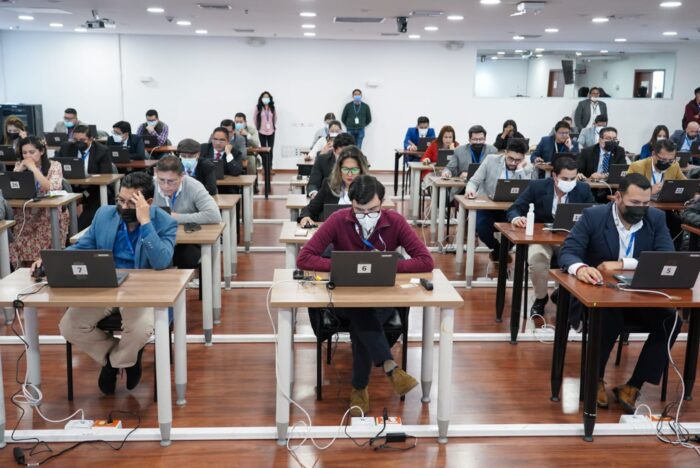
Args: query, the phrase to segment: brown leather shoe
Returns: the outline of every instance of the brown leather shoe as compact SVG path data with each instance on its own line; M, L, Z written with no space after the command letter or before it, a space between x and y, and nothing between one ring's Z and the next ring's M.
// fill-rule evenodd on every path
M363 411L366 417L369 411L369 397L367 387L361 389L357 389L353 387L350 396L350 400L349 404L351 408L350 415L356 417L361 417ZM361 408L361 412L359 408Z
M640 389L637 388L630 385L624 384L626 385L621 385L614 388L613 391L617 401L621 404L625 413L628 414L634 414L636 407L636 401L640 394Z
M597 394L597 407L607 409L609 405L607 394L606 395L605 383L603 380L599 380Z
M389 377L389 379L396 394L400 396L404 395L418 385L417 380L403 370L398 368L395 368Z

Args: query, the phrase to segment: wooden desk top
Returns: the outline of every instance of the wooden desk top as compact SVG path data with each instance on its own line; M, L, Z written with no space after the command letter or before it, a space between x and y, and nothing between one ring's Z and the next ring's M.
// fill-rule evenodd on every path
M179 224L178 227L176 237L176 244L181 245L186 245L191 244L202 245L213 244L217 242L225 227L225 223L220 223L218 224L204 224L200 225L201 229L191 233L186 233L183 224Z
M587 308L601 308L610 307L621 308L650 307L700 307L700 291L694 293L692 289L678 289L660 290L672 297L671 299L656 294L629 292L605 286L595 286L586 284L578 280L572 275L557 269L548 270L551 277L580 301ZM617 280L609 273L603 273L604 282L608 283L617 284Z
M122 179L124 176L124 174L97 174L93 175L88 175L88 177L84 179L66 179L67 182L73 185L110 185L116 181Z
M682 224L682 229L692 234L699 235L700 237L700 228L691 226L686 224Z
M216 181L216 186L243 186L241 187L251 186L255 183L256 175L248 175L234 176L226 175L224 178Z
M473 199L467 198L466 195L456 195L455 200L467 210L477 209L482 210L507 210L512 204L512 202L494 202L484 195L478 196Z
M583 181L589 185L591 189L618 189L619 185L620 184L609 184L606 182L602 182L598 180L590 179L586 179Z
M250 154L265 153L270 152L270 147L248 147L247 149L247 153Z
M16 222L11 220L4 220L0 221L0 232L2 232L12 227L16 224Z
M280 235L279 242L283 244L297 244L304 245L313 235L317 229L303 229L307 232L305 236L295 236L296 231L302 229L296 222L290 221L285 221L282 226L282 229ZM316 222L319 226L323 223Z
M27 205L27 209L32 208L58 208L69 204L83 197L81 194L74 193L70 193L62 196L41 199L40 201L34 202L29 202ZM15 208L22 208L26 200L13 199L7 201L10 207Z
M309 200L305 194L289 194L287 197L286 205L285 205L287 209L300 209L306 207L309 202ZM382 208L388 209L392 209L396 207L395 202L387 198L382 202Z
M457 307L463 305L463 300L441 271L437 269L430 273L408 273L397 274L395 287L351 287L337 288L332 291L332 299L335 307L409 307L414 306ZM286 307L326 307L329 302L329 294L324 284L310 284L302 286L299 282L292 281L292 269L274 269L273 285L270 306L275 308ZM429 278L433 283L434 291L427 291L419 285L407 288L400 286L410 284L411 278ZM320 276L328 277L323 272Z
M434 164L426 165L421 162L417 161L413 161L415 162L410 162L406 165L408 166L410 170L433 170L435 166Z
M145 151L150 154L158 154L172 152L176 152L178 147L174 146L157 146L159 147L147 148L146 147Z
M294 177L290 179L290 185L293 187L304 187L308 184L309 180L310 179L306 176L302 177L302 179L298 179Z
M219 209L230 209L240 202L241 198L241 195L235 194L218 194L213 197Z
M119 288L51 288L47 286L36 294L26 296L22 298L25 305L31 307L168 307L174 304L177 298L184 289L194 274L194 270L172 269L158 271L154 270L129 270L129 276ZM31 291L28 286L36 284L30 275L29 268L22 268L0 280L0 306L4 307L11 306L17 295L21 291Z
M466 187L466 181L460 178L454 178L444 179L440 177L432 175L428 175L429 181L431 184L438 188L449 188Z
M512 243L518 245L526 244L527 245L537 244L556 245L561 245L568 235L568 233L559 231L544 231L544 223L536 223L534 227L534 232L532 236L526 236L524 228L514 227L511 223L501 222L494 224L495 228Z
M147 169L156 165L159 160L151 159L145 160L137 160L131 161L127 163L114 163L116 167L120 168L143 169Z
M314 163L314 158L307 159L305 158L299 158L298 160L297 158L296 165L299 166L312 166Z

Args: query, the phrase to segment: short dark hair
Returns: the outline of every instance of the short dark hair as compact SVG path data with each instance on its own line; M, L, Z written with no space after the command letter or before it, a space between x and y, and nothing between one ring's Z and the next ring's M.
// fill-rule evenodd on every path
M596 116L594 120L595 123L606 122L606 123L608 122L608 118L606 114L600 114Z
M247 122L247 118L245 113L239 112L235 114L234 118L241 118L245 121Z
M569 122L569 121L573 122L573 121L572 117L568 116L565 116L560 120L565 121Z
M156 165L156 171L161 172L174 172L180 175L184 172L184 168L181 161L178 157L169 155L161 158Z
M355 88L352 92L352 95L356 94L354 93L356 92L360 92L358 93L362 94L362 91L361 90L356 88L356 90Z
M377 195L379 199L383 201L385 193L385 187L374 177L370 175L360 175L354 179L349 188L348 192L348 196L351 201L355 201L359 204L363 205L368 203Z
M654 153L658 155L660 151L664 150L670 152L676 152L677 148L675 143L669 139L663 140L658 140L655 144L653 148Z
M553 174L559 175L562 170L577 170L578 168L576 160L575 161L573 157L564 156L555 159L553 166Z
M618 191L625 194L629 187L633 185L638 187L643 190L651 190L651 184L647 178L643 175L638 173L628 173L622 180L619 184Z
M132 132L131 126L129 122L124 121L120 121L115 123L112 127L114 128L118 128L121 132L125 132L131 134Z
M332 120L328 125L329 129L332 126L337 126L342 129L342 124L340 121L336 120Z
M92 131L88 125L79 125L74 128L73 133L74 134L78 133L83 134L84 134L89 138L95 138L95 136Z
M423 123L429 124L429 118L426 116L419 116L417 120L417 124L419 125Z
M527 153L529 149L524 139L520 138L510 138L507 143L506 151L512 151L523 155Z
M212 135L217 132L221 132L225 133L225 134L228 139L230 135L228 129L222 126L218 126L220 127L216 127L212 132Z
M698 88L695 88L694 93L695 94L696 94L700 93L700 87L696 87Z
M591 87L589 91L589 96L593 91L597 91L596 90L601 94L602 94L601 88L599 87Z
M67 108L64 110L64 114L72 114L77 116L77 110L73 108Z
M225 119L220 122L220 126L223 127L234 127L234 121L230 119Z
M158 112L154 109L150 109L146 111L146 117L150 117L148 116L159 118Z
M328 112L330 113L326 113L324 117L324 121L327 120L336 120L336 117L334 113L332 112Z
M355 145L355 138L350 133L344 132L337 135L334 140L333 145L334 150L348 146Z
M471 127L470 127L468 131L469 138L471 138L473 134L478 133L482 133L486 136L487 133L484 127L480 125L475 125Z
M615 132L616 136L618 133L618 132L616 128L608 126L609 127L604 127L600 130L599 134L599 138L604 138L606 132Z
M142 171L128 173L122 180L120 184L122 188L138 189L146 200L153 198L155 190L153 179L153 177Z
M556 133L557 132L562 128L565 128L569 130L571 130L571 125L567 122L563 120L562 120L558 122L557 122L554 128Z

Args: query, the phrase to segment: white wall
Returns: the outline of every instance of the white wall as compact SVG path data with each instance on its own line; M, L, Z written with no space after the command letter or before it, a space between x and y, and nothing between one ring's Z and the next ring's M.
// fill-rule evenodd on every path
M479 97L492 97L507 96L514 97L520 95L522 96L527 94L528 82L528 75L529 61L520 59L506 59L492 60L489 58L482 62L478 56L475 71L475 95Z
M0 33L0 102L6 102L5 79L6 70L5 63L3 56L3 37Z
M0 32L4 54L0 60L5 76L5 102L43 103L46 128L61 118L64 107L77 107L81 118L108 130L116 120L125 119L136 125L143 120L145 110L154 106L169 125L174 143L185 137L204 139L219 121L241 110L250 114L260 92L265 88L274 95L280 115L275 157L277 167L294 167L294 159L280 160L282 146L307 145L326 111L340 113L353 88L363 88L366 102L371 105L374 120L367 133L364 148L375 168L393 169L393 149L401 145L406 128L413 125L418 114L428 115L434 128L449 123L456 128L458 141L466 142L466 130L471 124L482 123L489 131L488 139L494 138L506 118L516 119L521 132L535 141L550 130L556 120L574 111L577 98L474 98L476 51L487 44L468 44L460 51L447 51L441 43L382 41L268 40L264 47L252 48L241 39L208 37L123 36L100 34ZM700 71L697 46L680 46L673 100L653 100L616 99L608 101L609 114L619 129L623 145L637 151L656 124L663 123L674 129L679 126L685 103L690 100ZM153 77L154 84L142 85L141 77ZM367 82L376 83L377 88L368 88Z

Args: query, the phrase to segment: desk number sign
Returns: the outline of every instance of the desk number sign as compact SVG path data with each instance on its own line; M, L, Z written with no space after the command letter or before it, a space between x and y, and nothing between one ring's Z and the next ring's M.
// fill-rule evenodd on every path
M664 266L662 269L661 276L671 276L671 277L675 276L676 270L677 270L677 266Z
M357 273L360 274L371 274L372 265L370 264L358 264L357 267Z
M87 276L88 274L88 270L86 265L82 263L76 263L71 266L74 276Z
M20 187L20 183L17 181L10 181L10 185L11 189L19 189Z

